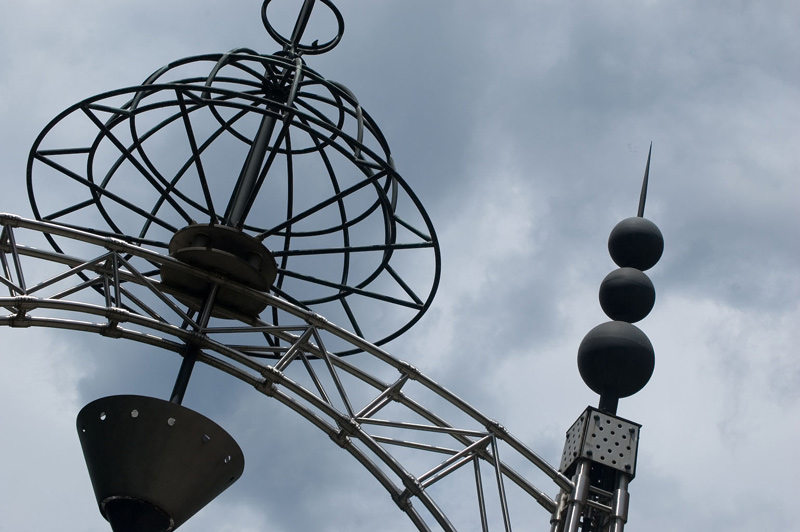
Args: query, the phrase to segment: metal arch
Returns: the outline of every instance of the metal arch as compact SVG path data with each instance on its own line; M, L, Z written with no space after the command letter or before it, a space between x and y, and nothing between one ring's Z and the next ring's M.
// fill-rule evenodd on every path
M91 332L114 338L125 338L179 353L190 343L201 349L199 360L247 383L303 416L348 452L375 477L419 530L457 530L443 502L435 500L429 488L452 480L456 471L474 468L475 507L471 522L482 522L482 530L511 530L518 509L508 504L507 490L515 486L518 492L535 500L550 515L556 510L557 503L512 466L530 467L556 491L571 492L573 483L498 424L408 364L320 316L277 297L241 286L218 276L195 269L173 259L114 238L98 236L57 225L0 214L0 285L9 295L0 299L0 306L10 312L0 318L0 325L15 327L53 327ZM229 320L216 320L203 329L163 285L143 269L167 262L249 296L259 298L293 319L280 325L253 319L232 327ZM73 240L90 250L89 258L70 257L27 244L46 235ZM368 355L357 359L336 356L325 344L346 343ZM276 346L265 341L265 334L280 340ZM50 268L35 267L46 262ZM62 270L52 276L53 267ZM51 270L42 280L43 270Z

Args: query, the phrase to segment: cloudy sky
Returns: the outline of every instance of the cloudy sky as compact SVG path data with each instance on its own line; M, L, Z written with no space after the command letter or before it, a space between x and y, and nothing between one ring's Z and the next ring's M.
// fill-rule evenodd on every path
M796 530L797 441L800 436L800 150L800 8L794 1L610 1L606 2L498 1L338 0L347 25L342 43L328 55L306 59L311 68L348 86L383 129L399 171L425 204L440 237L443 265L442 282L432 307L417 325L387 348L501 423L549 461L557 465L566 429L596 397L579 379L575 353L584 334L605 319L596 298L601 279L615 267L605 248L609 231L619 220L635 214L648 145L654 143L646 214L666 236L665 256L649 273L658 295L654 312L639 324L656 347L656 373L641 393L620 401L619 415L643 424L637 476L631 485L630 529L657 532L692 529L713 531ZM24 180L28 152L39 131L64 108L93 94L137 84L158 67L180 57L246 46L269 54L277 49L261 26L258 1L152 0L133 2L6 0L0 22L0 211L31 217ZM178 366L177 356L58 331L3 330L0 408L0 530L99 532L109 529L96 507L73 422L82 405L105 394L134 393L165 397L171 377L153 373ZM188 531L402 531L414 529L376 482L324 435L277 403L202 368L185 404L214 418L241 442L249 461L244 478L181 529ZM547 515L540 518L522 530L547 530ZM555 497L555 486L540 486Z

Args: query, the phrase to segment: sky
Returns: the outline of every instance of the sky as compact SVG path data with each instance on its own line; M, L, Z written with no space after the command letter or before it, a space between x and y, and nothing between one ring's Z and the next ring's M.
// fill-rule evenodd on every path
M800 435L800 178L800 6L791 1L499 1L338 0L347 27L339 47L325 55L307 58L308 67L352 90L386 135L398 170L428 210L441 244L442 278L435 300L418 324L385 347L501 424L556 466L568 427L598 397L582 383L575 364L578 345L588 331L606 319L596 298L601 279L615 268L605 249L609 232L619 220L635 215L648 147L653 144L646 217L658 224L665 238L665 255L649 273L658 294L653 312L638 324L655 346L656 368L644 390L620 401L619 415L642 424L637 473L631 485L629 530L796 531L796 480L800 472L795 443ZM260 24L260 2L188 0L130 2L7 0L0 23L0 211L32 217L25 184L28 151L42 128L63 109L91 95L139 83L160 66L181 57L247 47L267 54L278 50ZM73 421L84 404L111 393L167 396L179 358L134 344L49 329L3 329L1 403L0 530L96 532L110 529L97 510ZM370 475L307 421L248 387L200 367L184 404L214 419L240 442L247 457L246 476L181 528L186 531L403 531L415 529ZM547 515L540 513L520 530L549 530ZM443 502L461 493L440 493ZM555 497L556 486L540 487Z

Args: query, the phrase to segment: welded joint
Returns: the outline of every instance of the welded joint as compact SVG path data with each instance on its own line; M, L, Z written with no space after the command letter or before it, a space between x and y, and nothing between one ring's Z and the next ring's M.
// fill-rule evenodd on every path
M402 390L403 387L409 379L409 375L404 374L387 389L386 399L391 400L395 400L401 398L405 395Z
M31 310L33 310L39 307L40 298L32 296L16 296L14 299L14 308L17 310L18 316L24 316L25 313Z
M269 397L274 397L277 392L277 386L275 383L268 380L263 381L259 381L255 386L256 390L265 395Z
M406 512L410 511L413 505L410 499L411 495L408 490L405 490L401 492L391 492L391 498L395 503L402 511Z
M188 344L193 345L199 348L209 347L210 343L208 337L204 333L196 331L191 330L186 332L186 336L185 341Z
M331 439L343 448L351 444L351 437L362 432L361 425L353 418L341 419L336 421L340 429L338 433L330 435Z
M317 328L325 329L331 322L323 316L317 313L313 312L308 312L305 317L306 322L313 326Z
M424 491L423 487L417 478L410 474L406 474L402 479L405 490L401 493L399 495L395 501L399 505L408 503L410 498L416 496L414 497L420 498Z
M509 435L508 429L501 424L497 420L489 419L485 427L489 433L493 434L496 436L501 436L501 438Z
M129 249L131 245L130 243L120 239L113 237L104 237L104 247L108 250L117 253L122 253Z
M112 319L109 323L102 327L99 333L101 336L118 339L122 337L123 332L118 326L119 322Z
M93 268L95 272L101 274L112 275L115 270L113 256L107 254L108 258L101 263L97 263ZM113 250L112 253L117 254Z
M271 366L268 365L261 368L260 374L265 378L265 384L269 383L272 384L278 383L284 376L283 372Z
M21 216L15 214L5 213L0 213L0 225L7 227L17 228L20 227L20 224L23 219Z
M121 308L117 307L107 307L104 315L109 322L126 322L130 320L131 312L126 309Z
M26 311L24 310L19 312L15 315L9 318L9 326L13 328L26 328L30 327L34 324L34 320L30 317L26 315Z
M345 448L351 445L352 441L350 435L346 430L343 429L338 432L334 433L329 433L329 436L332 441L342 448Z
M401 389L408 380L408 375L401 375L399 379L392 384L354 416L356 419L367 418L371 417L385 406L391 401L395 401L402 397Z
M423 374L419 369L407 362L403 360L399 361L400 366L399 371L404 375L408 377L413 380L419 380L418 378Z

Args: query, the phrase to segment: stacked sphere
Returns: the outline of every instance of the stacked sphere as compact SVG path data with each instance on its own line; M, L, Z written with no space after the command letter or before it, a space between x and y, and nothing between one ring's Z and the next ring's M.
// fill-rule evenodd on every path
M601 405L604 399L615 403L617 399L635 394L647 384L654 370L655 358L653 347L646 335L632 323L639 321L649 314L655 302L655 292L652 282L643 272L656 264L662 255L664 245L663 236L656 225L643 217L633 217L624 220L615 226L609 238L608 246L611 257L620 268L607 275L601 284L599 294L600 304L607 316L613 320L595 327L584 338L578 350L578 365L580 374L587 386L601 396Z

